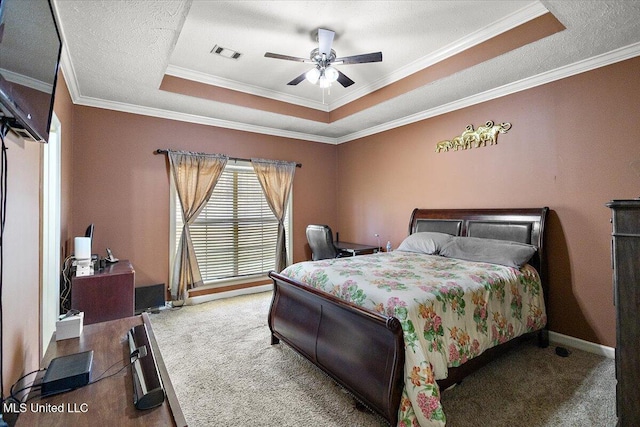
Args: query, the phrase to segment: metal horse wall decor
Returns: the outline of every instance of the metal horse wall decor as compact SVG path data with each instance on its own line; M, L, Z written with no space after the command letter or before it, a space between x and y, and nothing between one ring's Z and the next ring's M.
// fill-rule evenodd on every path
M497 138L499 133L506 133L511 127L511 123L501 123L496 125L493 121L487 121L484 126L480 126L475 131L472 124L468 125L461 135L457 136L450 140L439 141L436 145L436 152L449 151L450 149L456 151L460 149L469 149L482 146L497 144Z

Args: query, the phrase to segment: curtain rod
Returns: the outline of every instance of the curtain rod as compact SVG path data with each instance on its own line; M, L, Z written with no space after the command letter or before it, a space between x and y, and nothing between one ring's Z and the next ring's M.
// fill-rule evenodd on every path
M229 160L240 161L245 161L250 162L251 160L252 159L244 158L232 157L228 157ZM156 154L166 154L170 151L166 149L158 149L153 153ZM296 163L296 167L301 168L302 166L302 164L300 163Z

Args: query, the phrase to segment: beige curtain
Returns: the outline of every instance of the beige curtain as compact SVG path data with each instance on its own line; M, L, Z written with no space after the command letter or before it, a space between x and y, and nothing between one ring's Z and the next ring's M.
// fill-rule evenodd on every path
M287 265L287 257L284 221L286 210L292 187L296 166L296 162L289 162L259 159L251 159L252 164L265 195L267 202L278 221L278 231L275 266L275 270L279 272L283 270Z
M184 300L187 295L187 290L202 285L202 278L195 254L190 234L189 227L195 220L208 201L222 172L228 160L227 156L177 151L169 151L168 155L178 197L181 203L183 218L183 228L177 250L175 260L171 284L171 294L172 300Z

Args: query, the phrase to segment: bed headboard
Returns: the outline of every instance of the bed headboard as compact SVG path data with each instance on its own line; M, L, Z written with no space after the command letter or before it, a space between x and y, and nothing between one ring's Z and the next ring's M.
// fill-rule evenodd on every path
M548 207L541 208L501 209L414 209L412 213L409 228L409 234L426 231L439 232L460 236L486 238L504 240L530 244L537 247L537 252L529 263L537 269L541 277L544 288L547 284L545 267L544 229Z

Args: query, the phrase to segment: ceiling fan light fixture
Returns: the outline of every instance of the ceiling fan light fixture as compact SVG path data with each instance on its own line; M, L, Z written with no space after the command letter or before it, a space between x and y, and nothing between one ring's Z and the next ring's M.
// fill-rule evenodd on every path
M316 84L320 78L321 77L321 73L319 69L318 68L314 68L310 70L305 74L305 78L312 84Z
M319 79L318 83L321 88L329 88L333 82L334 82L338 79L339 75L338 71L334 67L327 66L323 71L322 69Z
M329 66L325 68L324 77L330 82L334 82L338 79L339 75L338 71L333 67Z
M342 87L346 88L354 84L355 82L332 66L334 62L337 64L356 64L376 62L382 61L382 52L377 52L366 54L354 55L338 58L336 57L336 53L331 47L335 35L334 31L318 28L318 47L312 50L308 59L286 55L268 52L264 54L265 57L314 64L314 68L304 73L299 75L286 85L295 86L305 80L324 89L330 87L333 82L338 81Z

